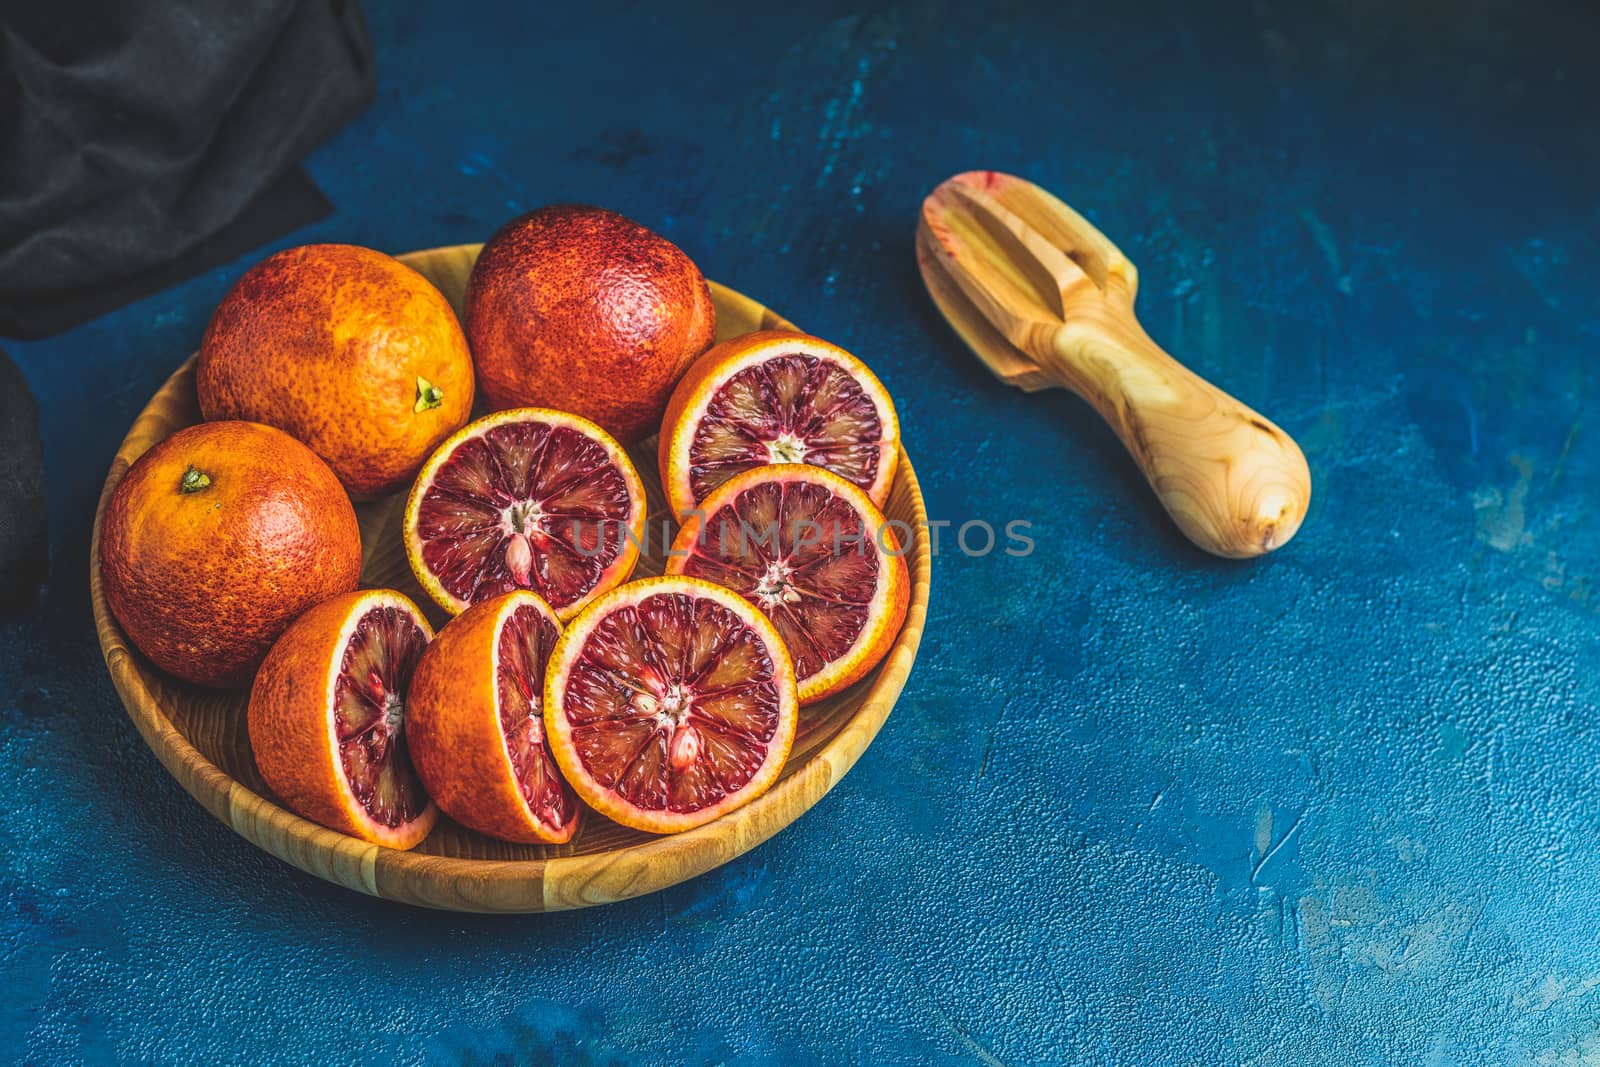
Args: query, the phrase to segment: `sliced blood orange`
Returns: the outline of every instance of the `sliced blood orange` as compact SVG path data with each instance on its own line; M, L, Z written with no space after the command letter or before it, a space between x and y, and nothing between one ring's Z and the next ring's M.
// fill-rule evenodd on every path
M468 606L520 588L537 592L563 620L572 616L591 598L625 580L635 567L643 539L647 503L640 478L621 446L601 428L583 417L547 409L521 407L479 418L445 441L423 466L406 504L404 534L408 557L419 582L442 607L456 615Z
M650 832L677 832L699 826L762 795L778 777L794 739L798 704L792 664L774 626L747 602L726 589L689 577L662 577L633 582L600 597L570 624L557 643L546 677L545 718L551 749L566 779L587 804L620 824Z
M911 587L897 534L864 492L838 475L808 464L748 469L724 482L681 528L666 562L666 572L705 579L736 591L761 609L773 621L795 663L801 705L813 703L859 680L888 653L905 618Z
M445 813L472 830L504 840L528 843L569 842L578 826L579 802L558 772L545 739L543 711L545 668L561 628L554 611L535 593L521 590L473 606L446 625L423 655L413 678L407 716L407 734L413 760L426 789Z
M715 345L690 367L670 398L659 442L660 474L668 502L680 522L721 483L740 471L765 464L808 463L833 471L860 487L880 508L887 499L898 457L899 426L889 393L867 367L845 350L818 338L791 331L763 331L744 335Z
M310 609L290 626L271 649L256 676L248 704L247 727L256 764L265 782L297 813L332 829L391 848L410 849L425 838L438 816L411 763L406 744L406 702L413 673L433 631L414 603L393 590L366 590L339 595Z

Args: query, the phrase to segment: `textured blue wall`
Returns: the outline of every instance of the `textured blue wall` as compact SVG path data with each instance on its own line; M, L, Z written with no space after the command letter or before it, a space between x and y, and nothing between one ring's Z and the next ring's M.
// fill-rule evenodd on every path
M894 390L934 517L1032 520L1038 547L1029 559L940 557L923 653L898 709L854 773L798 824L755 852L687 886L599 911L483 920L407 910L340 891L277 863L230 834L168 780L120 711L89 627L84 563L94 498L116 443L142 402L188 351L242 261L59 338L13 349L44 405L56 564L46 610L0 630L0 1044L27 1060L620 1062L1573 1064L1600 1060L1600 536L1597 532L1600 242L1597 22L1577 7L1459 4L1403 15L1379 4L1087 7L1069 16L944 2L713 16L706 4L531 12L524 3L370 3L381 96L310 161L339 212L289 241L344 240L395 250L480 239L511 214L555 199L591 200L628 213L677 240L708 271L868 359ZM1110 434L1071 396L1006 391L960 348L922 294L910 246L919 197L945 175L980 165L1027 174L1087 211L1142 269L1141 313L1155 337L1301 439L1317 479L1314 508L1298 539L1271 560L1241 565L1205 559L1173 532Z

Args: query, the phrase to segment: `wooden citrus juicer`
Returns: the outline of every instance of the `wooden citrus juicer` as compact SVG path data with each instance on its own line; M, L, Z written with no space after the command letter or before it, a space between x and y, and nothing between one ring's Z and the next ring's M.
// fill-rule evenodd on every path
M1259 556L1286 543L1299 528L1311 498L1310 474L1301 449L1279 427L1180 364L1149 338L1134 314L1137 270L1105 236L1060 200L1027 180L1001 173L982 171L962 173L940 184L924 201L917 233L917 254L924 282L944 317L998 378L1030 392L1065 385L1093 406L1119 437L1180 529L1199 547L1225 558Z

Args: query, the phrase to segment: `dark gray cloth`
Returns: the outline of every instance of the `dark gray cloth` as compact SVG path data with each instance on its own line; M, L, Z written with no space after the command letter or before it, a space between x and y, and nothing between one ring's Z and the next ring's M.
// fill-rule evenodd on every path
M42 448L35 403L24 377L6 353L0 349L0 618L18 613L33 603L39 588L45 579L48 565L47 525Z
M326 213L329 206L297 165L313 146L370 102L374 89L370 48L359 6L350 0L0 0L0 335L42 336L215 265Z

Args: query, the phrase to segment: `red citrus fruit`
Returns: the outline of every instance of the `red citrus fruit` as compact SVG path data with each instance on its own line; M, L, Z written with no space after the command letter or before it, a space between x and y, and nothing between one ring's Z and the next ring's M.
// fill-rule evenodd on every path
M575 796L560 776L545 739L543 711L545 668L561 628L555 614L537 594L522 589L473 606L448 624L423 654L412 681L405 726L411 755L427 791L446 814L470 829L504 840L528 843L569 842L577 828L580 808Z
M297 615L319 601L357 586L361 564L360 532L352 505L332 471L310 450L280 430L247 422L215 422L184 428L150 449L131 466L105 506L99 546L102 582L109 606L130 639L158 668L187 681L210 686L244 686L272 643Z
M256 265L237 282L215 311L200 347L195 386L206 419L248 419L282 428L323 456L352 494L362 499L384 494L407 482L434 447L468 420L475 394L471 356L455 314L442 294L417 271L382 253L351 245L321 244L283 250Z
M556 644L546 675L545 715L547 736L558 766L579 797L600 813L626 826L658 834L697 827L762 795L777 779L794 739L798 702L791 660L772 624L746 601L726 589L689 577L661 577L630 583L599 598L571 623Z
M425 838L438 816L413 768L406 746L407 697L414 670L433 631L413 602L393 590L365 590L339 595L309 610L289 627L267 655L253 685L247 711L248 732L257 767L268 786L296 812L327 827L387 847L409 850Z
M483 246L468 281L464 319L482 390L494 409L534 405L571 411L590 419L627 444L656 431L669 394L684 369L711 344L715 334L715 312L705 279L692 261L674 244L622 215L591 206L561 205L542 208L507 223Z
M524 407L496 413L473 422L446 441L426 462L408 498L404 521L405 546L415 575L432 597L450 613L520 588L536 591L563 619L572 617L591 598L625 580L634 568L643 541L646 501L642 482L621 446L596 425L574 414Z
M681 529L666 562L666 572L706 579L734 590L760 608L775 625L795 663L801 705L811 704L859 680L890 651L908 610L910 581L898 538L881 513L858 487L829 471L804 463L747 469L720 485Z
M897 415L887 391L867 367L843 349L815 337L790 331L761 331L716 344L687 371L673 392L663 421L659 445L660 474L668 502L680 522L721 483L739 471L766 464L809 463L835 472L862 488L879 508L886 502L898 459L899 431Z

